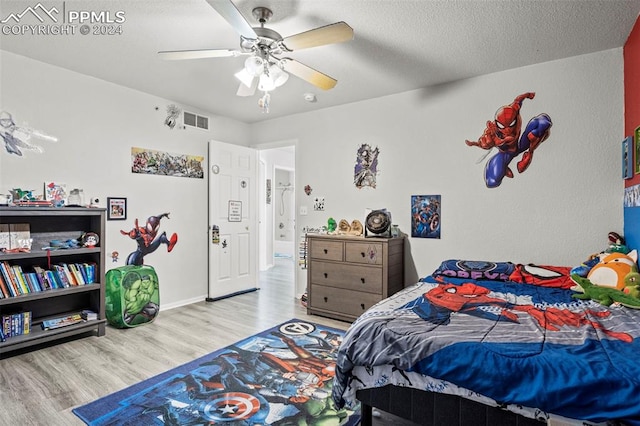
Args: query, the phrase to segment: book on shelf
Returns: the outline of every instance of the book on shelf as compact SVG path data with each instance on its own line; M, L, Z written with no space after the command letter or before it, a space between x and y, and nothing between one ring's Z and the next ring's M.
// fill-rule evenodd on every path
M2 277L9 293L11 297L15 297L17 294L15 291L14 287L3 262L0 262L0 275L2 275Z
M79 285L85 285L86 283L79 269L77 264L70 263L68 266L78 286Z
M31 311L26 311L4 315L0 318L2 331L6 338L12 337L20 335L29 334L31 330L31 323L32 315Z
M37 265L34 265L33 268L34 272L42 290L48 290L52 288L49 282L49 280L45 273L45 270L41 267Z
M2 273L0 273L0 288L5 298L12 297L12 294L9 289Z
M55 269L56 275L58 279L58 283L60 284L59 288L67 288L71 286L67 273L69 271L65 271L65 268L61 265L53 265L51 266Z
M51 265L51 270L47 270L38 265L23 268L21 265L10 265L6 260L0 263L0 299L12 297L60 288L66 288L75 286L92 284L96 283L96 270L97 266L95 262L79 263L63 263Z
M81 315L79 314L73 314L57 318L47 320L43 320L42 325L43 330L49 330L71 325L79 323L84 321Z
M31 290L28 286L24 278L24 276L21 267L18 265L13 265L12 268L17 281L20 287L22 294L27 294L31 292Z
M38 292L43 291L43 287L41 285L37 275L35 272L28 272L26 273L25 274L25 278L29 281L35 292Z
M13 296L17 296L23 293L22 292L15 276L11 267L7 261L3 261L5 262L0 263L0 267L2 270L3 275L11 286L13 292Z
M47 276L52 288L56 289L59 288L64 288L64 286L62 285L59 277L57 271L55 272L50 270L46 270L45 272L46 276Z

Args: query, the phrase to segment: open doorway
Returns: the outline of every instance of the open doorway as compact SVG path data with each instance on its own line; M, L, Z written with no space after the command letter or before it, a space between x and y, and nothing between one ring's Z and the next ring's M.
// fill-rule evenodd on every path
M260 200L259 268L262 282L262 274L273 272L276 268L279 276L285 275L290 278L291 290L295 289L295 267L297 250L295 220L296 216L295 183L295 145L289 145L263 149L259 149L258 156L259 160Z

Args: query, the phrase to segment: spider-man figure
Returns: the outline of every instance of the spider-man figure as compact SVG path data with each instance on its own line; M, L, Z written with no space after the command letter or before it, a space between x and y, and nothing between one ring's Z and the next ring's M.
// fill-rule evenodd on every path
M522 157L517 164L518 173L523 173L531 163L534 150L545 140L549 137L552 122L549 116L543 113L538 115L530 120L525 127L525 131L521 135L521 126L522 122L520 111L524 99L533 99L536 93L528 92L515 98L512 104L503 106L497 110L494 121L487 121L486 128L484 132L477 142L466 140L466 144L470 146L477 146L486 150L496 147L499 151L486 163L485 174L485 180L487 187L492 188L499 186L505 176L512 179L513 173L509 166L510 162L523 152Z
M167 252L171 252L177 242L178 238L176 233L172 234L171 239L167 239L166 232L162 232L159 236L158 232L160 225L160 220L164 217L169 218L169 212L164 214L149 217L145 226L140 228L137 217L135 220L135 227L130 231L119 231L124 235L128 235L131 239L135 239L138 245L137 250L128 255L126 265L142 265L144 260L144 256L153 252L158 248L160 244L167 244Z

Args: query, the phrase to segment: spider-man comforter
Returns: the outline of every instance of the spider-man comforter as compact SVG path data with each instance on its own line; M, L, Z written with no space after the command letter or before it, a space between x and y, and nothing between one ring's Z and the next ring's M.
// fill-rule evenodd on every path
M566 273L557 280L546 281L522 274L516 278L512 271L507 274L483 275L477 280L435 274L379 303L356 320L346 333L338 355L333 393L334 400L338 406L355 404L356 389L394 384L457 394L524 410L526 416L541 418L555 415L594 422L620 420L629 425L640 425L640 311L618 306L606 307L595 302L574 300Z

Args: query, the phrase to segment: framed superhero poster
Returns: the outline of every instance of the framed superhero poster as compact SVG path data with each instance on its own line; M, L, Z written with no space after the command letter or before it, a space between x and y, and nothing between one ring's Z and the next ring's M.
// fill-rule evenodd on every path
M421 238L433 238L440 239L441 221L441 195L413 195L411 198L411 236Z

